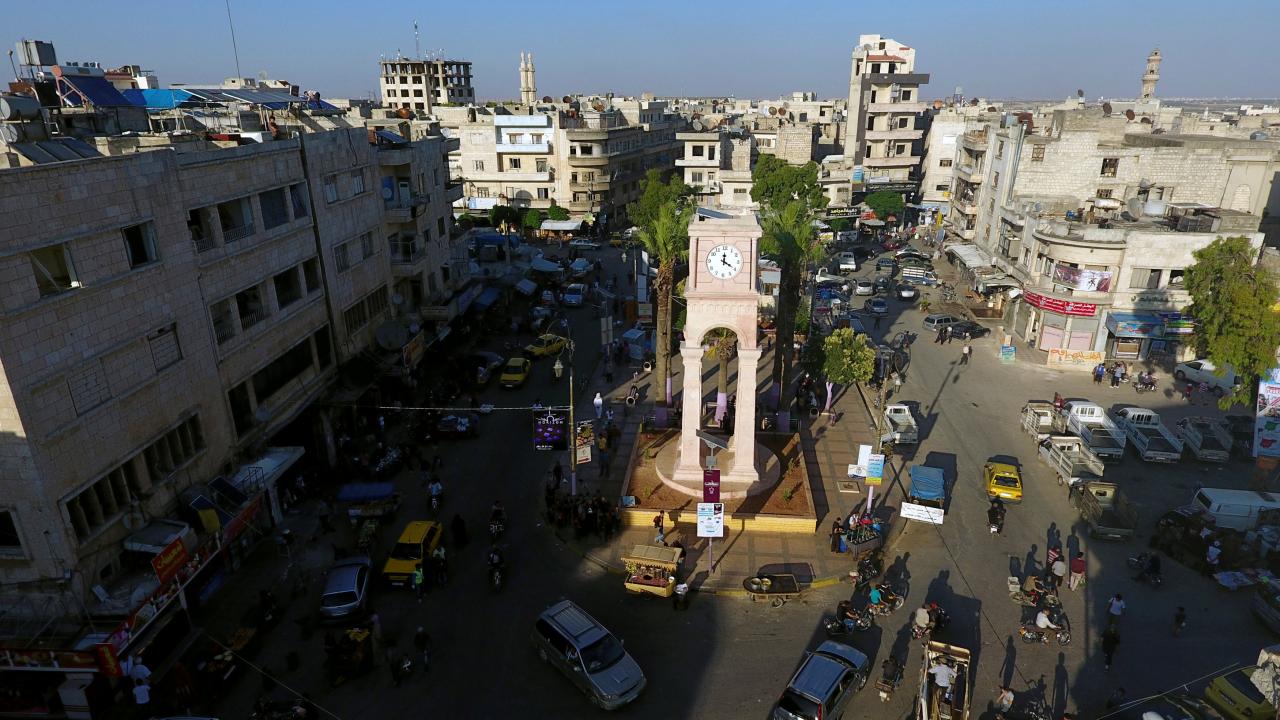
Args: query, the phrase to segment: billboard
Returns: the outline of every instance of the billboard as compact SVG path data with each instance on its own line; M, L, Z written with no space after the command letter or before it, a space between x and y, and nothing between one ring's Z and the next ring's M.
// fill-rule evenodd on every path
M1109 292L1111 288L1112 273L1108 271L1083 269L1059 263L1054 266L1052 274L1053 281L1057 284L1066 286L1076 290L1095 292Z
M1254 441L1253 446L1255 456L1280 457L1280 382L1277 382L1277 371L1273 370L1259 381L1259 388L1257 397Z
M568 449L568 417L567 412L558 410L537 410L534 416L534 446L536 450L564 451Z

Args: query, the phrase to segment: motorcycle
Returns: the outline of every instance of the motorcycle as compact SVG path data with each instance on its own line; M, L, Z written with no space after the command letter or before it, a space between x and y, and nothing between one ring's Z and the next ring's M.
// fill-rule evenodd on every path
M1019 627L1018 634L1026 644L1039 643L1048 644L1049 640L1049 634L1055 632L1051 630L1042 630L1033 623ZM1057 642L1061 645L1069 644L1071 637L1070 631L1064 628L1056 630L1056 635Z
M1057 595L1046 590L1033 592L1012 588L1020 588L1021 584L1016 577L1011 576L1008 581L1010 589L1009 596L1014 602L1027 607L1052 607L1061 606Z
M500 539L505 530L505 527L503 521L498 519L492 519L489 524L489 532L492 541L496 541Z
M1137 582L1148 584L1154 589L1158 588L1162 585L1163 581L1162 573L1158 571L1152 573L1149 569L1151 554L1145 552L1127 559L1129 567L1140 571L1133 579Z
M837 607L835 616L824 619L824 627L828 637L837 637L850 633L850 628L843 620L846 616L846 611L853 616L853 629L861 631L868 629L872 626L873 622L871 615L867 612L853 609L847 601L843 601Z
M882 594L882 601L878 604L869 604L865 611L872 615L887 615L901 608L905 603L905 598L891 591L886 585L882 584L879 588Z
M429 504L430 509L433 514L438 514L443 498L442 493L440 494L430 495Z
M505 571L503 565L500 564L490 565L489 572L490 584L493 591L497 592L501 590L505 582Z
M1153 378L1150 382L1144 382L1141 380L1135 380L1132 385L1137 393L1150 392L1155 391L1157 388L1156 383Z
M901 663L892 656L885 662L884 671L881 678L875 682L880 700L884 703L889 703L893 693L903 680L903 669Z

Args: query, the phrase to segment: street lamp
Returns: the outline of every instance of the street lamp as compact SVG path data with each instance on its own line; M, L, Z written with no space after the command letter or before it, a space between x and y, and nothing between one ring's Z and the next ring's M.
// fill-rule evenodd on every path
M565 346L570 352L571 362L568 369L569 379L568 389L569 393L568 403L569 413L568 423L569 429L568 438L570 496L576 496L576 464L577 430L575 421L574 404L574 385L572 360L573 344L570 339ZM561 379L566 368L558 354L552 369L556 380Z

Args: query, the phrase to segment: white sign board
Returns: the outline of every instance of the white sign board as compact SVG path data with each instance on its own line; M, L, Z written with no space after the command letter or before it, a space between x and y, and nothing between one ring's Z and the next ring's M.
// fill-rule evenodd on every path
M865 478L867 475L867 467L871 460L872 452L872 446L863 444L859 446L859 452L857 464L848 465L848 477L852 479L855 478Z
M720 538L724 536L724 503L698 503L697 512L697 537Z
M900 507L899 512L900 516L906 519L915 520L932 524L942 525L944 521L944 509L904 502Z

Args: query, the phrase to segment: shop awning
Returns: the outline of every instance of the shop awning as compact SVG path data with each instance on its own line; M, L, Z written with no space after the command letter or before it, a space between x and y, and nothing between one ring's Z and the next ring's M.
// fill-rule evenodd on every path
M534 281L527 279L521 279L515 286L516 291L524 295L529 296L533 295L537 289L537 285Z
M490 287L485 290L477 299L472 306L482 311L486 310L496 302L501 297L501 289L494 287Z
M531 268L535 271L549 273L557 273L562 271L562 267L557 263L546 260L540 257L532 259Z
M1164 331L1164 319L1157 315L1119 312L1110 312L1106 321L1106 328L1117 338L1156 338L1163 337Z
M175 540L182 538L187 538L186 544L194 548L195 543L195 536L191 527L184 522L166 519L153 519L143 528L129 535L123 543L123 549L157 555Z
M974 268L988 266L992 265L992 259L988 253L975 245L969 244L949 246L946 250L954 255L969 268Z
M547 231L559 231L564 232L581 231L583 223L581 220L558 221L550 220L544 220L539 229Z
M283 521L283 515L275 489L278 479L303 456L305 449L300 446L268 447L263 454L251 463L241 466L235 475L230 479L229 484L241 492L247 497L252 497L261 490L266 490L272 516L277 523Z

